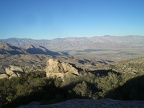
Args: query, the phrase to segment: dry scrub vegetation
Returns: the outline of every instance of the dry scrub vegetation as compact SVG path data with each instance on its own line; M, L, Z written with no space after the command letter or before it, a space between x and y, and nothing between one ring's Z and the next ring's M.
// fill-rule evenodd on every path
M60 80L62 79L55 78L57 79L52 79L46 78L46 73L43 71L37 71L31 72L24 74L19 77L17 77L9 79L1 79L0 82L0 102L1 106L6 107L12 106L15 107L22 104L27 104L30 102L35 101L39 101L43 104L46 104L53 103L73 98L89 98L94 99L105 98L109 98L125 100L144 100L144 84L143 86L144 80L144 58L140 58L123 61L118 63L110 63L104 66L103 69L98 68L96 68L100 70L95 70L91 69L91 71L86 71L86 69L82 70L79 71L80 75L73 79L74 78L67 78L63 81Z

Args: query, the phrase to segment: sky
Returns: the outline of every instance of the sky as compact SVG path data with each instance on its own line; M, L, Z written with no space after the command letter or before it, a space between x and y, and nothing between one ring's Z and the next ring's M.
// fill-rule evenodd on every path
M68 37L83 37L102 36L107 35L118 36L135 35L139 35L144 36L144 0L0 0L0 38L2 39L14 37L19 38L45 39L61 38Z

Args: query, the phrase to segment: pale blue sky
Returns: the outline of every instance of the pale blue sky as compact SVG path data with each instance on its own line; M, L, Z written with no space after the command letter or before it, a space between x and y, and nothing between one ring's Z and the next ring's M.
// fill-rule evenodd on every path
M116 36L133 35L144 35L144 0L0 0L0 38L4 38L17 37L22 38L45 39L49 39L67 37L85 37L83 36L90 37L95 36L112 35Z

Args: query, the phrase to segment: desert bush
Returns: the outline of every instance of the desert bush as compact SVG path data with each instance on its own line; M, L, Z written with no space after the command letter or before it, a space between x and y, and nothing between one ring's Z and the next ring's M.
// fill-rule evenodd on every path
M99 97L104 97L107 93L108 92L113 89L119 86L120 83L122 79L120 78L122 77L113 73L108 73L108 76L99 77L95 78L95 83L96 83L98 88L102 90L103 91L101 91L97 94L99 94Z
M98 98L97 92L98 93L100 91L97 87L97 85L87 82L83 81L82 82L76 85L72 90L72 92L76 92L74 93L83 98L94 98L92 99Z
M132 78L128 80L122 85L117 88L115 88L112 92L111 90L107 96L108 97L116 99L127 100L144 100L144 91L143 93L144 89L144 84L143 86L144 82L144 77L143 75L141 76L137 76Z
M144 88L143 84L144 82L143 77L143 73L139 74L135 74L125 73L119 74L111 72L108 72L108 74L104 76L97 76L97 75L90 72L81 75L76 77L71 77L71 79L67 78L66 77L65 82L59 79L52 79L46 78L45 72L40 72L36 71L38 72L31 72L24 74L19 77L15 77L10 79L1 79L0 82L0 104L4 106L16 106L22 104L26 104L32 101L47 101L48 103L52 103L61 101L72 98L94 98L92 99L99 98L103 98L126 99L144 99L144 94L143 92ZM132 79L136 79L137 80L132 80Z
M5 96L3 104L4 105L14 102L17 103L21 101L23 101L21 100L25 98L23 97L29 97L29 100L31 100L30 97L30 95L35 93L43 91L43 88L49 85L52 81L51 79L47 79L44 77L45 72L31 72L26 74L19 76L21 77L16 77L9 79L11 80L7 79L1 79L0 82L0 93L4 95ZM37 98L36 96L35 98Z

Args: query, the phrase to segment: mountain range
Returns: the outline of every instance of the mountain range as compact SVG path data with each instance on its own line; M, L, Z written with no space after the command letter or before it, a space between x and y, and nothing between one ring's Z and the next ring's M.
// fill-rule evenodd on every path
M16 46L11 45L11 44L0 41L0 54L7 54L11 55L22 54L39 54L52 55L52 56L57 55L61 55L57 52L51 51L46 48L42 46L37 46L31 45L30 44L28 48L23 48Z
M0 82L0 107L4 105L5 106L12 107L12 105L16 106L20 105L20 108L25 107L55 107L53 108L62 107L71 107L73 104L73 107L92 107L99 106L100 108L107 107L113 108L117 106L118 107L129 107L133 106L133 108L144 106L144 102L133 101L123 101L125 100L137 100L141 99L144 100L143 87L144 77L144 56L144 36L103 36L101 37L82 37L78 38L74 37L68 38L59 38L51 40L38 40L22 38L18 38L0 39ZM50 105L46 105L52 102L54 103L63 101L68 99L67 101L61 103ZM112 100L114 99L121 99L122 101ZM45 105L41 105L41 103L46 103ZM38 100L38 104L34 101ZM73 99L74 98L75 100L68 100L69 99ZM113 98L111 99L104 99L106 98ZM88 100L84 100L85 97ZM99 98L103 98L99 100ZM22 100L26 100L26 102ZM98 100L91 100L96 99ZM22 105L27 104L29 105Z
M13 55L18 54L25 54L29 52L25 52L27 51L23 49L15 46L13 46L7 43L3 42L0 41L0 54L9 54Z
M5 42L12 45L28 49L29 48L31 48L31 45L36 46L41 46L46 48L50 50L62 51L67 50L78 50L89 49L106 48L120 48L125 47L123 48L136 47L144 47L144 36L134 36L131 35L127 36L104 36L86 37L76 37L62 38L58 38L50 40L45 39L37 40L32 39L28 38L15 38L1 39L1 41Z

